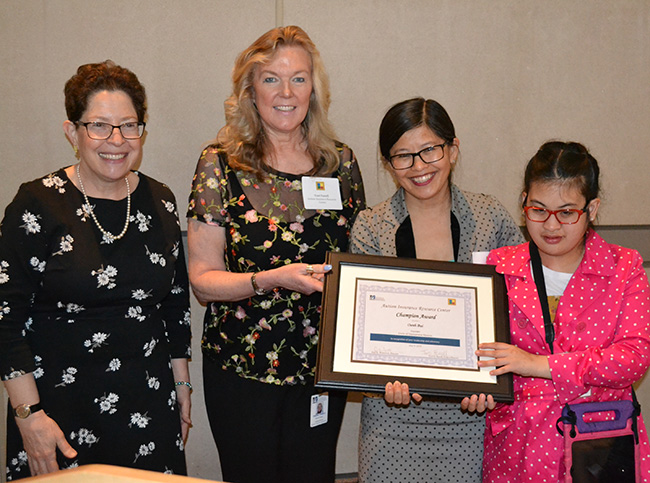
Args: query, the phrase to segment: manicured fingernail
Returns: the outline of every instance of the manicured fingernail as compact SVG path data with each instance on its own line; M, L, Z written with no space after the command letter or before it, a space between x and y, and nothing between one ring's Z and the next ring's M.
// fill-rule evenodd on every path
M324 265L324 271L330 271L332 269L332 265L326 264L328 265Z

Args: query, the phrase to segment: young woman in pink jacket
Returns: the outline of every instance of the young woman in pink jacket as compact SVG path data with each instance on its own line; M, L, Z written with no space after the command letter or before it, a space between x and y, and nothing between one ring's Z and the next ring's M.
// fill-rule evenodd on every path
M492 251L488 259L505 278L508 292L512 344L498 343L481 344L477 353L480 367L493 366L492 375L514 373L515 402L511 404L495 404L491 396L477 395L464 399L461 405L465 409L482 411L488 409L486 428L483 476L485 482L557 482L565 479L564 441L555 426L565 404L600 401L632 400L632 383L641 379L650 364L650 290L640 255L635 251L607 243L591 228L599 207L599 169L597 163L584 146L578 143L548 142L541 147L526 168L522 205L531 242L513 247L503 247ZM643 420L639 416L638 425L641 460L641 481L650 481L650 447ZM551 323L545 328L542 304L534 278L543 278ZM544 277L532 277L531 254L537 246Z

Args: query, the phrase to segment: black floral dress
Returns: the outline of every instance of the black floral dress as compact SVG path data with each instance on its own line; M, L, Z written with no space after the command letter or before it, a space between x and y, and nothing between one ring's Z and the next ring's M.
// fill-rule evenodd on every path
M123 239L112 241L105 239L91 219L83 197L63 170L23 185L6 210L0 238L0 374L4 381L33 371L42 405L47 414L58 423L69 443L79 452L77 457L68 461L58 452L59 467L64 468L91 463L100 463L182 474L186 473L183 444L170 359L190 357L190 324L188 283L175 199L167 187L140 173L138 186L132 194L130 225ZM27 458L12 413L8 415L7 480L29 477ZM125 221L127 200L89 199L102 226L112 233L120 233Z
M226 267L231 272L253 272L271 269L293 262L323 264L326 251L347 251L349 232L356 214L365 207L365 198L358 164L351 150L343 144L336 144L341 160L338 170L330 176L339 179L343 210L309 210L304 208L300 176L271 171L266 180L260 181L249 173L235 172L227 165L225 153L216 145L206 148L199 159L189 203L188 217L199 221L224 227L226 231ZM235 302L212 302L206 311L202 347L204 355L218 361L224 370L231 370L243 377L270 384L287 385L313 383L313 378L320 317L321 292L307 295L284 289L278 289L267 294Z

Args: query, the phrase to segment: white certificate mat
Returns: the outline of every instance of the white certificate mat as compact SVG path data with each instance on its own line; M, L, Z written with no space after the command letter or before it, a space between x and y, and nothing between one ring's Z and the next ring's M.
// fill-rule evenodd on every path
M504 280L491 266L358 255L331 252L326 259L334 267L326 277L316 379L317 387L365 391L381 389L388 382L397 379L410 385L416 393L454 397L482 393L493 394L497 400L508 401L512 396L512 376L490 376L490 368L479 368L475 352L481 342L510 342Z
M464 368L478 371L475 352L478 348L476 324L476 287L454 287L426 284L372 280L356 277L355 301L353 362L365 361L433 367Z
M366 267L342 264L340 268L341 278L334 360L334 370L362 374L383 374L391 376L481 382L495 384L497 377L489 375L490 368L478 369L475 356L472 361L474 365L442 370L439 366L440 357L435 356L428 362L424 362L421 354L413 353L410 349L421 344L405 344L399 357L363 361L355 360L355 355L365 352L365 339L369 338L373 328L381 328L391 324L396 318L379 317L375 320L367 319L359 322L359 337L355 337L355 320L356 310L350 310L362 304L359 298L364 295L356 290L357 282L365 280L391 280L377 284L385 289L394 290L392 298L405 300L402 306L427 306L422 293L443 293L445 287L431 285L432 273L423 271L399 270L390 270L380 267ZM475 319L469 323L465 317L460 320L447 319L448 324L463 324L464 327L448 327L446 333L458 334L465 331L468 324L473 327L469 331L476 334L471 342L471 351L477 350L478 340L487 341L495 341L495 333L489 326L479 336L478 318L481 312L491 314L493 310L492 297L486 298L471 316ZM461 276L453 274L438 274L435 278L444 283L448 290L456 293L457 287L466 287L469 281L478 287L491 293L491 278ZM406 301L420 298L422 303ZM467 342L468 337L463 333L463 340ZM384 292L384 298L391 294ZM411 292L400 294L404 290ZM464 354L466 360L467 354L465 349ZM369 327L364 325L367 320Z

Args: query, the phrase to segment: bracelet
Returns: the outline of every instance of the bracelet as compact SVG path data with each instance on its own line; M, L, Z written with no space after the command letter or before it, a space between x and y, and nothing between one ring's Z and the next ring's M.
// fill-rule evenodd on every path
M181 386L183 385L188 387L190 391L193 391L193 388L190 382L184 381L176 381L175 384L176 388L177 386Z
M256 295L260 295L258 296L264 295L268 292L267 291L259 287L256 281L256 276L258 272L254 272L251 277L251 284L254 291Z

